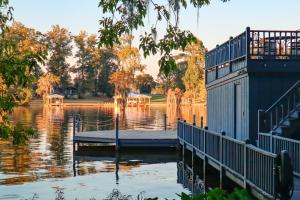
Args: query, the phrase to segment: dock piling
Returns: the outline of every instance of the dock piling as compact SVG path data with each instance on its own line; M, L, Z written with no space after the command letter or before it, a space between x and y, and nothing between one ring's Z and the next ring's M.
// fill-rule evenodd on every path
M117 151L119 148L119 114L117 114L116 117L116 133L115 140L116 146L115 147Z
M196 115L194 113L193 118L193 123L195 127L196 124Z
M168 115L164 114L164 130L167 130L167 116Z

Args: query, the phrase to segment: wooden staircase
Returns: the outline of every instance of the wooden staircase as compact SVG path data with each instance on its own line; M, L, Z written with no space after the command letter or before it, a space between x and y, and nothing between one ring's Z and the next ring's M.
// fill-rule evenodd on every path
M258 131L262 133L272 133L275 135L296 139L300 139L300 79L283 95L269 108L266 110L258 110Z

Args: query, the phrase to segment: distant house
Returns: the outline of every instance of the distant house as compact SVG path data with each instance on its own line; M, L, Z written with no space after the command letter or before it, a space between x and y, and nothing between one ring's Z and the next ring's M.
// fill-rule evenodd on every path
M64 92L65 96L65 98L70 99L78 99L79 97L78 93L78 89L72 86L65 88Z

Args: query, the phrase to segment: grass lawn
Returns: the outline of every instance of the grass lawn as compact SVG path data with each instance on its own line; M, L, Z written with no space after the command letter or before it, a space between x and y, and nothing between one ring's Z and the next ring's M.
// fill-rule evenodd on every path
M151 102L156 103L166 103L166 96L164 95L151 95L152 96L151 101Z

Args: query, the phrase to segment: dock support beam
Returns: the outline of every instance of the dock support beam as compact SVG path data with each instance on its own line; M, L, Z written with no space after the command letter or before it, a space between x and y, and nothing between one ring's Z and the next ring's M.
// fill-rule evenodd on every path
M116 147L115 145L116 150L119 150L119 114L117 114L116 117L116 134L115 139Z
M167 128L167 115L165 113L163 117L164 119L164 129L166 132Z

